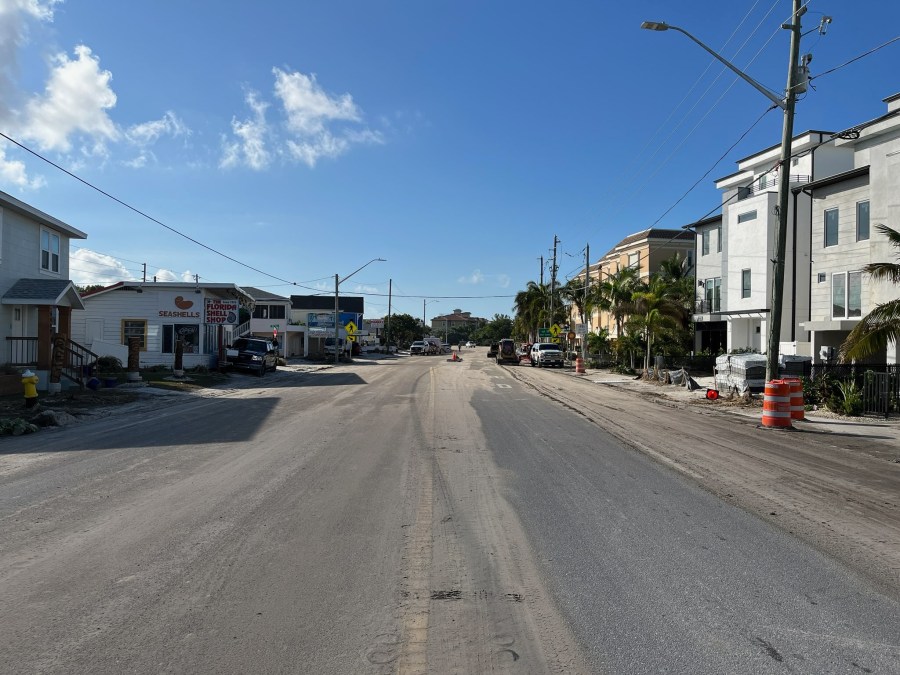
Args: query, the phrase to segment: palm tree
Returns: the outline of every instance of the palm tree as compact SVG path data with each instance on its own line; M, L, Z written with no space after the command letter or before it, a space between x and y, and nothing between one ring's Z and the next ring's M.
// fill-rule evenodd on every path
M607 276L600 284L593 289L593 304L613 316L616 326L616 337L623 336L623 326L625 318L631 310L632 294L638 283L638 272L636 268L627 267L619 270L615 273Z
M673 327L680 321L683 314L682 303L673 291L677 287L670 284L661 275L653 274L647 283L639 286L632 294L632 300L636 317L639 318L645 332L646 346L644 369L649 369L651 348L654 336L667 327Z
M659 278L669 287L666 294L674 306L678 307L677 319L681 328L686 330L690 327L695 299L694 276L687 264L686 258L682 257L678 252L661 262L658 273Z
M846 362L865 358L886 349L888 343L900 341L900 298L896 298L877 306L866 315L849 334L840 347L839 357L842 362ZM900 264L887 262L867 264L862 270L873 280L900 284ZM876 230L887 237L891 245L900 250L900 233L884 224L875 225Z
M529 336L529 339L536 338L538 329L548 317L550 301L550 292L549 285L529 281L525 290L520 292L515 296L514 307L516 315L516 328L521 332Z
M581 323L585 323L586 310L587 306L584 288L584 281L578 278L571 279L559 289L559 294L562 301L575 306Z

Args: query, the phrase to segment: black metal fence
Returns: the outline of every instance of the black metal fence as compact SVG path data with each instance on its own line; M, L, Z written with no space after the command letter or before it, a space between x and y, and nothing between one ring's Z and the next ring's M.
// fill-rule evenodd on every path
M894 364L832 364L802 362L791 364L790 372L783 370L781 374L803 376L813 380L827 378L840 382L852 382L861 393L864 414L888 416L900 414L900 365Z

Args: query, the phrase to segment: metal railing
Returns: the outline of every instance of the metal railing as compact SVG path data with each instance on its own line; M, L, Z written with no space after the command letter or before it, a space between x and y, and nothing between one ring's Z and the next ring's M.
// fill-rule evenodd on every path
M708 301L704 299L696 300L695 313L699 314L716 313L721 312L721 300Z
M79 386L84 387L86 380L95 375L97 361L99 357L85 347L71 340L67 340L65 348L65 356L63 362L62 375L68 379L77 383Z
M37 366L37 355L38 337L6 337L8 348L7 363L12 366Z
M778 180L774 177L761 184L757 181L747 186L738 187L738 202L763 192L777 191L778 187ZM811 181L811 175L794 174L789 175L789 184L792 185L807 183Z
M880 415L886 417L900 413L900 365L894 364L833 364L801 362L802 375L812 380L825 377L838 381L854 383L862 397L863 413L869 415Z

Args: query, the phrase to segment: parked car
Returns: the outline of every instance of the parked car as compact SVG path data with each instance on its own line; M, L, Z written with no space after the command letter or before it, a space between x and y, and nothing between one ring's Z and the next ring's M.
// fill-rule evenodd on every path
M262 377L268 370L277 371L277 352L274 345L271 341L260 338L237 338L230 347L226 348L226 357L228 365L234 368L248 370Z
M414 341L410 346L409 351L411 355L421 355L426 354L429 347L425 342L420 340L421 341Z
M537 367L556 366L562 368L564 365L564 360L563 353L557 343L536 343L532 346L530 355L532 367L537 366Z
M530 343L523 343L516 351L517 355L520 361L525 360L530 360L530 355L532 344Z
M473 341L470 340L465 343L465 347L468 348L472 348L476 347L476 343Z
M519 358L516 352L515 342L511 339L502 339L498 344L498 349L496 359L498 364L507 363L511 363L518 364Z
M499 347L499 343L491 343L487 355L488 358L496 358L498 351Z

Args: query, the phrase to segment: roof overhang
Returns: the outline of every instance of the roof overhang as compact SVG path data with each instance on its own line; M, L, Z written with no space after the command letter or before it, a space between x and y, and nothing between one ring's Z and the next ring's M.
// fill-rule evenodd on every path
M62 283L58 280L48 280L20 279L0 300L1 304L10 305L62 306L80 310L86 309L73 282L66 280Z

